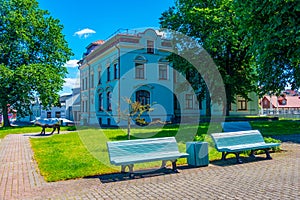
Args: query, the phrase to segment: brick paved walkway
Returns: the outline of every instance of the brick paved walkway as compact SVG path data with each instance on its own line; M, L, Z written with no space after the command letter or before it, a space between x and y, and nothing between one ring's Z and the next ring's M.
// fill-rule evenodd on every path
M121 176L104 176L51 183L46 183L39 174L36 163L33 159L33 153L31 149L28 136L18 135L8 135L6 138L0 141L0 200L5 199L117 199L254 199L300 199L300 141L299 136L293 136L296 143L287 142L282 145L284 152L272 154L273 160L263 160L264 155L255 161L247 159L244 164L238 165L234 163L234 160L226 162L218 161L211 163L209 167L181 169L179 174L169 174L139 178L131 180L117 181L115 179L125 179Z

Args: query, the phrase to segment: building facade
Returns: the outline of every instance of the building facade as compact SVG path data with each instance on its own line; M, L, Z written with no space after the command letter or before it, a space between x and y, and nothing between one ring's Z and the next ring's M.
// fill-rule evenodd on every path
M85 125L118 126L127 124L127 117L129 110L129 106L125 99L130 99L132 102L137 101L143 104L149 104L153 108L153 112L148 112L143 116L147 122L156 121L172 121L177 117L188 117L205 115L205 102L198 102L195 94L191 87L178 93L175 92L178 86L177 82L186 81L186 76L176 72L170 65L167 58L172 51L172 44L170 40L166 39L162 33L152 29L148 29L140 31L130 31L118 32L105 41L101 40L94 42L87 46L87 50L79 64L81 89L80 94L80 105L81 109L80 118L80 124ZM231 113L237 115L258 114L258 100L256 96L251 103L238 99L236 106L233 105Z

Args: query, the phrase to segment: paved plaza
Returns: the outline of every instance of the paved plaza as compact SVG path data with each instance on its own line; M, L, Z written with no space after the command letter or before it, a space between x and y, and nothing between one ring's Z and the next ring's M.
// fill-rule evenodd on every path
M72 180L47 183L40 174L31 149L29 139L30 135L9 135L0 141L0 200L23 199L137 199L245 199L300 199L300 135L280 137L283 141L281 153L272 153L273 160L264 160L265 155L259 155L255 161L244 157L244 164L235 164L234 160L212 162L208 167L192 168L184 167L180 167L180 173L160 174L150 174L143 177L137 177L131 180L124 176L119 174L85 178L76 180Z

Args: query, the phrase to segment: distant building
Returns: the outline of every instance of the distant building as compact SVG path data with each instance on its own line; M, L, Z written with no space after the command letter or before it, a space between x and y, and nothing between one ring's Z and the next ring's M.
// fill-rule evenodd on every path
M44 109L41 104L40 100L37 97L34 102L33 101L30 108L33 115L29 115L23 118L18 119L18 121L25 122L29 122L34 120L37 118L64 118L77 122L79 121L80 113L80 88L75 88L73 89L72 90L72 94L66 95L61 96L59 101L60 101L61 106L59 107L53 107L50 109Z
M295 96L283 95L276 97L278 96L270 96L266 95L268 96L264 96L261 101L261 105L264 111L264 114L300 114L300 96Z

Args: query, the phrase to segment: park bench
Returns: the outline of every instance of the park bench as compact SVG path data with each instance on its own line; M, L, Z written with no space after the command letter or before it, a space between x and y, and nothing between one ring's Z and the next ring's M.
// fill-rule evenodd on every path
M269 153L269 149L281 145L278 143L265 143L265 142L261 134L258 130L249 130L247 131L225 132L219 133L215 133L211 134L213 140L215 144L216 149L220 152L222 152L222 160L226 160L226 156L231 153L236 155L237 164L238 163L243 163L240 159L239 155L241 152L251 150L250 157L255 157L254 155L255 151L260 150L264 150L266 154L266 158L268 159L272 159Z
M127 166L129 170L130 177L133 177L133 167L135 163L139 163L157 161L162 161L162 165L161 168L165 168L167 160L172 162L172 171L177 172L176 162L178 158L184 158L188 156L188 154L179 152L177 143L175 137L165 137L163 138L139 139L133 140L121 141L117 141L107 142L108 151L109 155L110 163L117 166L121 166L121 172L124 173Z
M232 122L222 122L222 128L224 132L228 132L243 131L252 130L252 128L249 122L247 121L236 121Z
M49 134L53 134L57 128L58 134L60 133L60 123L59 119L55 118L41 118L36 120L35 120L34 124L42 127L42 130L40 134L42 135L44 134L45 136L45 129L48 128L53 128L53 131Z

